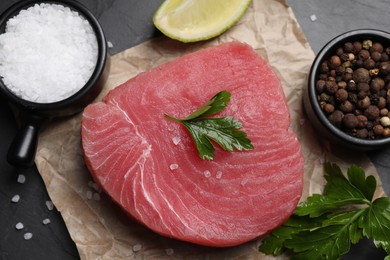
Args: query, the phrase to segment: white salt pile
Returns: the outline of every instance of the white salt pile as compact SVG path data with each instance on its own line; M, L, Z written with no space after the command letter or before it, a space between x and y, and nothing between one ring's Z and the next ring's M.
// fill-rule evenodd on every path
M37 103L48 103L60 101L72 95L82 88L91 76L96 64L98 49L96 37L92 28L88 21L78 13L63 5L42 3L23 10L17 15L7 21L5 32L0 35L0 74L6 87L19 97Z

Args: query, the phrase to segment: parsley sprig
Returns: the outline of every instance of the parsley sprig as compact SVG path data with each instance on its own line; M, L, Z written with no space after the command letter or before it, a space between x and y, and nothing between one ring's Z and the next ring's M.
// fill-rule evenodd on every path
M231 152L235 149L240 151L253 149L251 142L247 137L247 134L239 129L242 128L242 124L229 116L221 118L211 118L207 117L220 112L226 108L231 96L230 92L223 90L212 97L209 101L187 117L182 119L175 118L166 114L165 117L173 121L183 124L191 136L195 144L201 159L213 160L215 148L211 140L218 144L225 150Z
M372 200L376 187L376 179L372 176L366 176L362 168L352 165L347 172L347 177L344 176L339 166L327 162L324 166L326 182L323 195L315 194L309 197L306 202L300 203L289 220L270 234L263 242L259 249L262 253L277 255L284 253L291 254L291 259L338 259L349 251L351 243L356 244L363 236L372 239L377 248L383 248L388 255L385 259L390 260L390 197L382 197Z

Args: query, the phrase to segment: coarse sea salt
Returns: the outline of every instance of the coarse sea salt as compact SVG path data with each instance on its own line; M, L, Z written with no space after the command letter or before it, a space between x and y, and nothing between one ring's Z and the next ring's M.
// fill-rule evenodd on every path
M47 219L43 219L42 222L45 226L46 225L52 222L50 220L49 218L45 218Z
M179 165L174 163L170 165L170 169L173 170L179 169L177 168L180 166L177 166Z
M23 223L19 222L15 225L15 227L18 231L19 230L23 229L24 227Z
M11 92L23 99L38 103L50 103L63 100L74 94L84 86L91 76L96 65L98 50L97 39L92 27L86 19L77 12L72 10L68 7L58 4L41 3L21 11L15 16L7 21L5 32L0 35L0 74L4 83Z
M20 198L20 195L17 194L15 195L11 198L11 200L14 204L15 203L19 202Z
M22 184L25 183L26 179L25 175L21 174L19 174L17 180L17 182Z
M132 248L133 252L137 252L141 250L142 249L142 245L140 244L135 244Z
M48 210L50 211L54 209L54 205L52 201L46 201L45 203Z
M29 232L28 232L24 234L24 239L27 240L31 239L33 236L33 234Z

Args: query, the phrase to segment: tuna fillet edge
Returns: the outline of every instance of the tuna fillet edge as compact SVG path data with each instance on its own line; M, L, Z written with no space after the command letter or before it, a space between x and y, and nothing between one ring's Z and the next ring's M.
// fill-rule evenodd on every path
M290 115L280 81L267 63L248 45L236 42L232 42L194 52L134 77L110 92L102 101L89 105L83 112L81 133L86 165L94 178L111 198L135 219L161 235L197 244L218 247L233 246L258 238L285 222L293 212L301 196L303 183L304 161L300 145L294 132L290 130ZM226 109L216 116L232 116L243 124L243 129L254 146L254 150L228 153L217 147L213 161L201 160L189 134L182 125L165 118L164 113L180 119L190 114L222 89L231 92L231 99Z

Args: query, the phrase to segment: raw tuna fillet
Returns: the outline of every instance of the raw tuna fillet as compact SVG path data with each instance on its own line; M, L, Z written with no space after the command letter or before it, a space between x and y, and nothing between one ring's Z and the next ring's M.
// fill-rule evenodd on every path
M208 246L222 247L236 245L255 239L282 224L293 212L301 196L303 181L303 155L295 134L289 129L290 123L289 111L280 82L270 67L249 45L233 42L195 52L141 74L112 90L102 101L88 106L83 113L82 124L82 142L87 166L95 179L109 195L131 216L159 234L181 240ZM226 109L216 116L232 116L243 124L243 129L256 149L248 151L227 152L217 147L214 161L201 160L189 134L183 126L164 117L164 113L179 118L185 117L201 106L222 89L231 92L231 99Z

